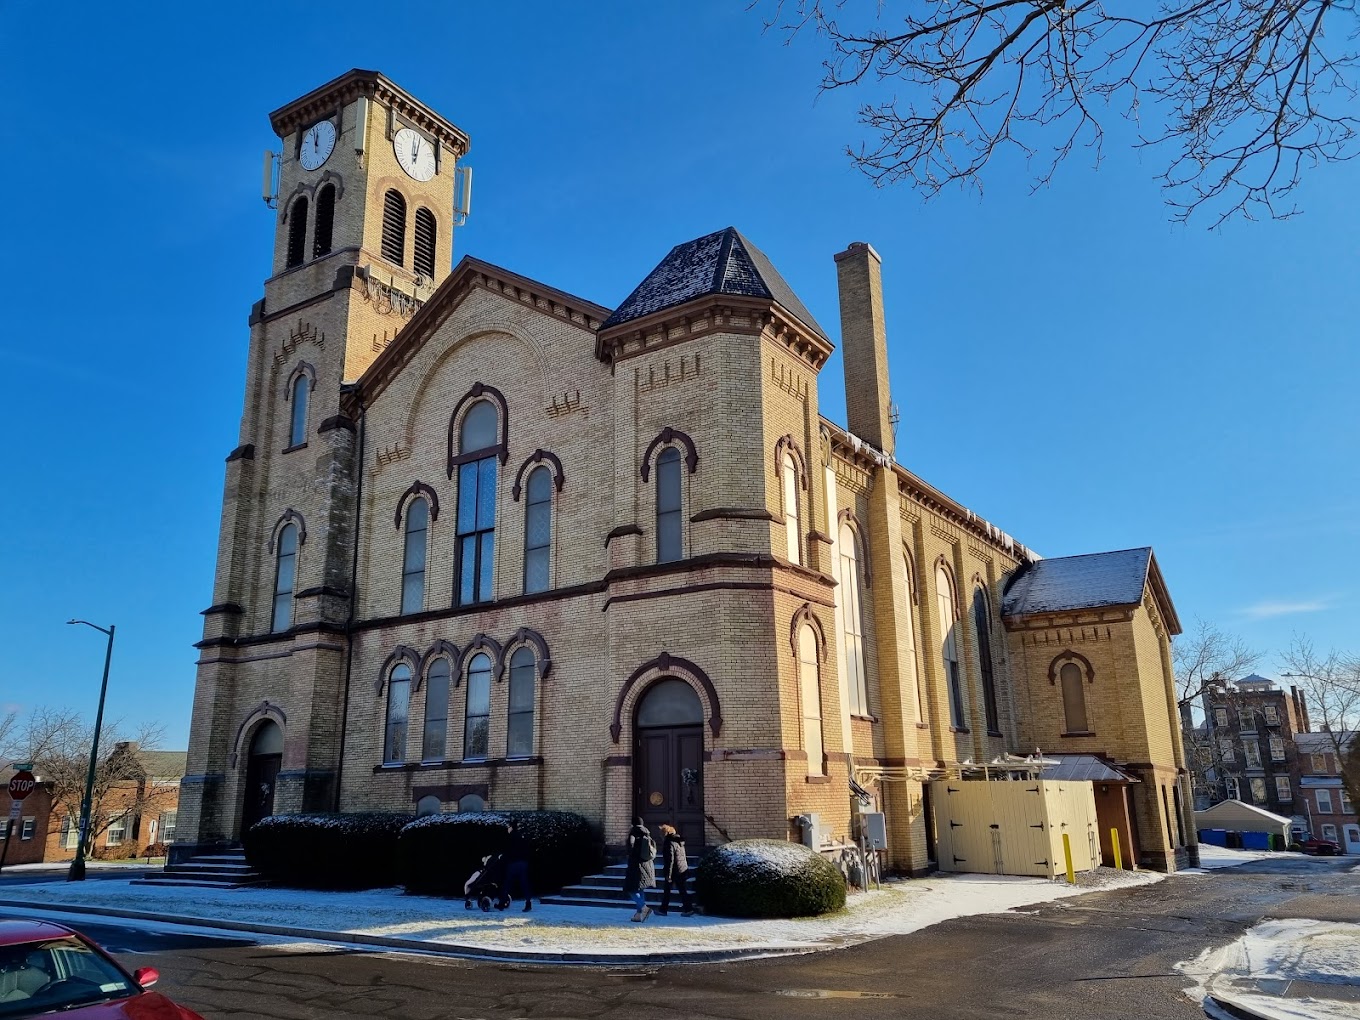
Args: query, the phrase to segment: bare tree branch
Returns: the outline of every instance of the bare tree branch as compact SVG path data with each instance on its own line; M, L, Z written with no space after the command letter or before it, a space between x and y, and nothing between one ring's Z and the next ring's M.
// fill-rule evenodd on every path
M982 188L982 173L1001 148L1014 147L1031 160L1034 185L1043 186L1077 146L1089 149L1098 165L1105 136L1100 117L1112 108L1138 124L1147 114L1150 131L1139 134L1138 148L1165 148L1170 162L1159 177L1174 220L1184 221L1203 208L1215 227L1236 216L1287 218L1298 211L1289 200L1308 167L1354 157L1358 118L1352 114L1356 0L1004 0L752 0L751 6L767 8L765 23L790 39L805 31L827 39L831 52L824 65L821 89L903 87L905 100L894 94L861 104L857 117L877 140L846 150L857 167L879 186L906 180L929 199L953 183Z
M1340 764L1342 785L1352 803L1360 805L1360 729L1360 657L1331 651L1325 655L1318 654L1306 638L1296 637L1284 658L1290 669L1285 675L1300 680L1307 693L1310 720L1314 731L1324 734L1332 752Z
M1242 778L1241 765L1234 754L1214 737L1212 727L1199 725L1195 716L1207 689L1240 679L1253 669L1260 657L1238 637L1228 635L1207 621L1197 618L1193 631L1177 638L1172 645L1173 664L1177 680L1178 705L1181 709L1183 738L1188 769L1195 791L1228 796L1227 779Z

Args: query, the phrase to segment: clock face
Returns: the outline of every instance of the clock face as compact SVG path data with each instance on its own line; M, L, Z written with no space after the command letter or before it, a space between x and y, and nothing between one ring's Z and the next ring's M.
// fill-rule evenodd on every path
M403 128L396 133L393 142L395 155L402 169L413 179L423 182L430 180L436 172L436 164L434 148L430 141L417 131L409 128Z
M334 149L336 138L335 124L328 120L323 120L308 128L302 138L299 154L299 161L305 170L312 171L324 164Z

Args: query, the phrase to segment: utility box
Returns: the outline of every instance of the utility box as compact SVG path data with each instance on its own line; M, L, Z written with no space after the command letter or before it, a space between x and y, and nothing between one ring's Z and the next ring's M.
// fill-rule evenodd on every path
M887 850L885 815L881 812L864 812L859 815L861 830L865 843L865 848L871 850Z
M807 813L798 816L798 823L800 827L803 844L814 850L819 850L824 842L819 813Z
M1066 871L1063 836L1068 835L1075 872L1093 870L1100 862L1099 834L1092 784L1046 780L1008 781L935 780L931 784L932 819L936 832L939 869L946 871L1038 876L1052 879Z

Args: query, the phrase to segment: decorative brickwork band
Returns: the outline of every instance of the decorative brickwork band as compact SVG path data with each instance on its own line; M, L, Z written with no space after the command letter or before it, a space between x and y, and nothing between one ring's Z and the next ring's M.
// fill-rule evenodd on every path
M420 653L413 648L405 645L398 645L386 659L382 665L376 687L376 694L381 695L393 668L400 662L406 662L412 670L413 678L420 675L421 659Z
M537 448L520 466L516 473L514 484L512 490L512 496L515 503L521 500L523 477L530 467L537 464L546 462L553 476L555 487L558 492L562 491L565 479L564 471L560 459L553 453Z
M400 530L405 509L416 496L423 496L427 501L429 505L431 523L437 520L439 509L439 501L436 491L429 485L417 479L400 497L394 514L395 528Z
M707 701L709 710L709 727L714 738L720 735L722 723L721 709L716 689L707 674L690 660L673 656L664 650L658 657L644 664L634 671L624 683L616 699L610 731L612 743L619 744L622 731L622 713L631 691L644 679L658 679L667 674L688 680L701 688ZM660 675L650 677L654 672Z
M299 547L306 541L306 528L305 521L299 513L290 507L285 510L273 527L268 545L268 551L273 555L277 538L284 525L291 522L296 525L298 532L298 543Z
M800 629L805 623L812 627L817 643L819 657L822 662L827 662L828 647L823 627L818 618L812 610L810 603L804 603L792 616L790 628L790 643L795 662L798 658L798 640Z
M782 437L777 441L775 448L775 465L776 477L782 477L784 454L789 453L793 458L799 473L801 487L805 492L809 486L809 476L807 462L802 450L793 436L789 434Z
M236 767L241 753L243 739L248 729L253 728L253 724L267 719L275 721L281 728L285 728L287 720L285 712L278 706L267 700L263 700L246 714L239 725L233 743L233 749L229 763L232 768Z
M485 455L483 451L461 455L455 452L458 444L458 430L464 410L472 403L483 398L489 399L498 407L499 444L493 448L501 464L505 464L508 459L508 406L504 396L497 388L478 382L461 398L455 407L450 419L448 435L448 477L452 478L455 467L465 459Z
M684 447L686 464L690 474L695 473L699 459L696 446L690 437L682 431L667 426L651 441L644 454L641 465L641 480L646 483L649 479L653 455L659 447L677 442Z
M1052 660L1048 672L1048 677L1050 684L1056 686L1061 667L1070 662L1076 664L1082 669L1085 680L1089 683L1094 683L1094 669L1089 659L1073 650L1067 649Z

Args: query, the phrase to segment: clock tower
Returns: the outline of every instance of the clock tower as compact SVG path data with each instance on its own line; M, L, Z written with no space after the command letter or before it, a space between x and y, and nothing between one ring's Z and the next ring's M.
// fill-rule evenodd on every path
M453 229L466 210L455 203L455 178L470 141L462 131L380 73L355 69L278 109L269 118L281 145L266 160L265 198L276 214L272 272L252 310L244 405L238 445L228 456L213 603L204 613L188 769L181 801L181 832L190 842L219 840L266 814L333 809L336 796L354 578L355 530L362 488L364 450L361 375L451 272Z

